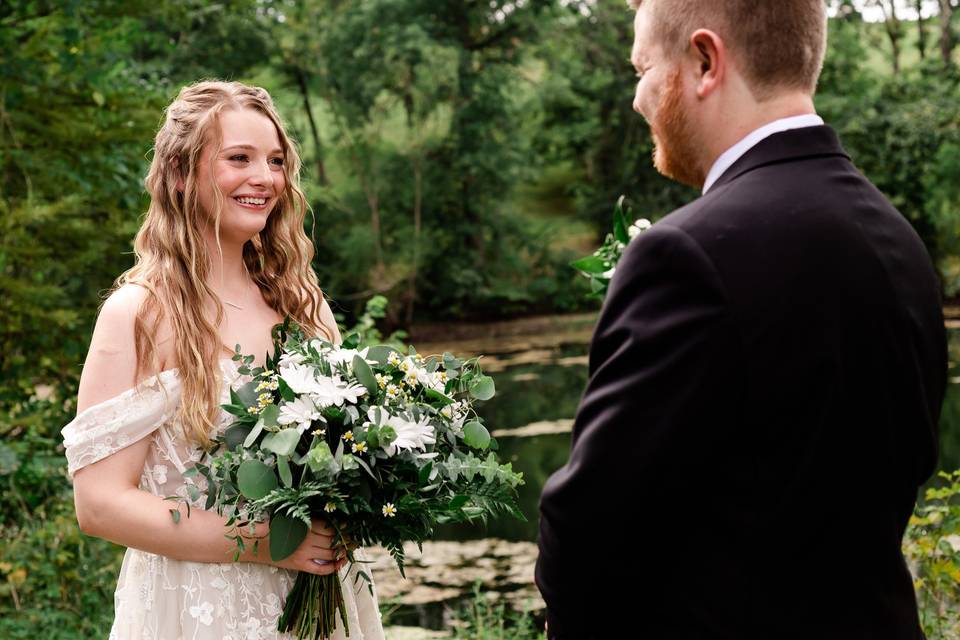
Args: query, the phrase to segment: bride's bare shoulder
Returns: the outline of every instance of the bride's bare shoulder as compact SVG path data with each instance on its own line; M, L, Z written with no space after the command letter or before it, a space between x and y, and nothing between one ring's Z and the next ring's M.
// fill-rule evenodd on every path
M134 325L137 314L148 294L146 287L131 283L127 283L112 292L102 305L98 316L82 371L78 393L78 410L100 403L134 386L137 362ZM159 360L163 362L162 347ZM155 372L145 372L148 376Z
M342 342L342 339L336 319L328 302L325 298L321 298L320 320L331 333L335 344Z

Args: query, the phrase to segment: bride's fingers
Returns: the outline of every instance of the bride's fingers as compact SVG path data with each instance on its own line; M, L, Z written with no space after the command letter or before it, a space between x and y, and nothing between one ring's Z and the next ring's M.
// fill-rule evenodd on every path
M304 567L299 568L299 570L318 575L328 575L336 572L340 569L337 564L333 562L322 563L320 562L308 561Z
M310 558L330 561L338 559L337 553L333 549L315 547L307 552Z
M320 535L328 536L332 537L335 533L335 530L327 525L326 521L314 519L310 528L313 533Z

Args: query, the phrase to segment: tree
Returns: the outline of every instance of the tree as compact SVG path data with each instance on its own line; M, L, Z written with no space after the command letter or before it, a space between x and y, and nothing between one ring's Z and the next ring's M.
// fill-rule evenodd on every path
M897 0L870 0L870 5L879 8L883 16L883 22L885 30L891 49L891 62L894 75L898 75L900 71L901 41L905 35L903 23L897 12L898 7Z
M918 31L917 36L917 44L918 50L921 60L926 59L927 43L926 21L923 15L924 0L915 0L914 7L917 14L916 26Z
M953 64L953 51L956 45L956 38L952 23L956 0L939 0L940 43L940 52L943 63L948 66Z

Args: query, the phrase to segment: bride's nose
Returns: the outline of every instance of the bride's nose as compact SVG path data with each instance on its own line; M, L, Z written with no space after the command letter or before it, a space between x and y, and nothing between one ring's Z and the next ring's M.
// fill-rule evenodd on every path
M248 181L252 186L268 186L272 184L273 180L273 172L272 172L268 162L263 162L261 163L255 163L255 165L251 167L251 172Z

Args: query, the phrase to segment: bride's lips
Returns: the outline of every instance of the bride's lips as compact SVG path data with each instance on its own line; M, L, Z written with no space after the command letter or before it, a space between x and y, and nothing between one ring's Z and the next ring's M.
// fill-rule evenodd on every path
M256 211L261 211L265 210L272 200L272 197L267 195L243 195L239 196L235 196L232 198L239 206Z

